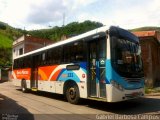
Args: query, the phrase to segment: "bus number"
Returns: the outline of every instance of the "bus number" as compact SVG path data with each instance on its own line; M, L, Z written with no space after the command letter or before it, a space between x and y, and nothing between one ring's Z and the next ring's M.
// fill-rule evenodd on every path
M68 73L68 77L73 77L73 73Z

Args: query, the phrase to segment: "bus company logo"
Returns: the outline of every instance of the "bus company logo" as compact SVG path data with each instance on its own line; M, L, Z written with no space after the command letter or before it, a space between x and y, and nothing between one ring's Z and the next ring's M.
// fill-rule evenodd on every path
M17 71L16 74L19 75L28 75L29 73L29 72L25 70L20 70L22 71Z

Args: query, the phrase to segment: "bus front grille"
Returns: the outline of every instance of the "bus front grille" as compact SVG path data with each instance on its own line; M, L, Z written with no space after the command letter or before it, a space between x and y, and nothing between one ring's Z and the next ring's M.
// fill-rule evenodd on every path
M132 83L134 83L141 82L142 78L124 78L127 82Z

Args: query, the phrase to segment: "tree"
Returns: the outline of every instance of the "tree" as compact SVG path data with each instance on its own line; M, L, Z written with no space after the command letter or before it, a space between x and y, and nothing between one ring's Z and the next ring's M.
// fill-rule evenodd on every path
M0 22L0 29L5 30L6 30L6 25L4 25L4 24Z
M98 22L95 22L87 20L88 21L81 22L83 23L75 22L70 23L65 26L61 27L56 26L50 29L46 29L38 30L29 31L29 34L33 35L32 36L44 38L49 39L56 41L61 40L61 37L65 35L65 36L69 36L70 37L74 35L74 36L80 34L82 34L83 33L97 28L103 26L103 24Z

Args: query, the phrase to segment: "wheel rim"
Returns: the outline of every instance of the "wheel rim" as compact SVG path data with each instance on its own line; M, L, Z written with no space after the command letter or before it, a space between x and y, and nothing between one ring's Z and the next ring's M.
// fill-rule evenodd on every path
M69 95L72 100L74 100L76 97L76 92L75 88L70 88L69 91Z

